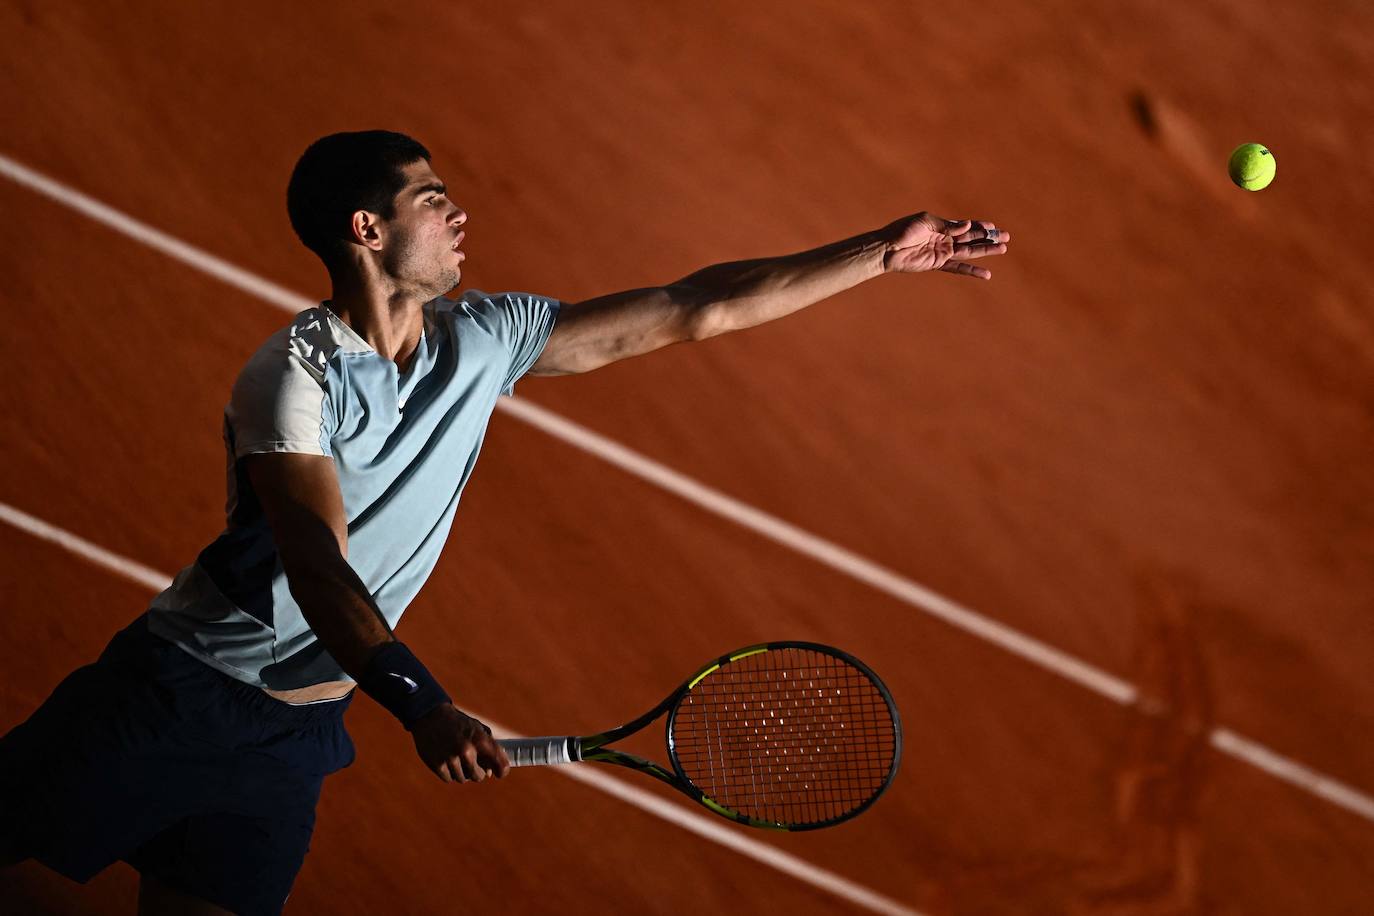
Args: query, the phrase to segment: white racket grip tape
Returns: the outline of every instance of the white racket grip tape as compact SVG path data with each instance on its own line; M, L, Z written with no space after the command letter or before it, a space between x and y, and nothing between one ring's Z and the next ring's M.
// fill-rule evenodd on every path
M547 736L541 737L510 739L501 739L497 742L506 752L512 767L566 764L581 760L580 739L573 736Z

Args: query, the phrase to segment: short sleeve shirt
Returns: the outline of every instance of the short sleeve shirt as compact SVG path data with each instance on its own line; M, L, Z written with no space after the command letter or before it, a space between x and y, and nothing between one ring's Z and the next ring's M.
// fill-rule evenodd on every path
M253 453L287 452L327 456L333 460L348 522L349 560L393 628L434 567L449 531L461 493L473 470L490 416L501 393L507 394L537 360L555 324L560 302L527 293L488 294L471 289L456 300L440 298L424 306L424 334L406 371L378 353L324 305L301 312L252 356L236 381L223 420L229 483L226 530L151 603L149 628L227 674L256 686L283 690L349 678L314 636L290 593L267 523L240 462Z

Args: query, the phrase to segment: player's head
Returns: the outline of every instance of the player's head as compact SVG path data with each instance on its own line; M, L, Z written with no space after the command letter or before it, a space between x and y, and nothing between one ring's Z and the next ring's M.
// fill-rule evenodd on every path
M287 206L293 228L303 243L319 256L333 275L365 260L405 290L426 296L439 295L457 285L463 253L456 251L455 240L467 215L447 198L446 188L431 168L429 151L419 142L401 133L376 130L331 134L312 143L298 160L288 185Z

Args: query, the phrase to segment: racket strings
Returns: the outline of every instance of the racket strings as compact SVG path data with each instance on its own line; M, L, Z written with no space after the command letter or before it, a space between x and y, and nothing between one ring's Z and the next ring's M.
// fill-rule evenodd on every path
M810 649L783 647L740 658L707 675L680 701L673 724L672 750L685 775L713 801L754 819L793 825L816 824L847 816L879 793L889 777L897 749L897 729L885 696L864 672L840 658Z

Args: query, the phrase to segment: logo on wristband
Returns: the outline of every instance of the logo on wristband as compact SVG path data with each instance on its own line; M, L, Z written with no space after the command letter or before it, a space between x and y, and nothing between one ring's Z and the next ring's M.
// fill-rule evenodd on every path
M408 694L413 694L418 691L419 685L412 679L403 675L392 672L385 672L388 676L397 678L404 682Z

